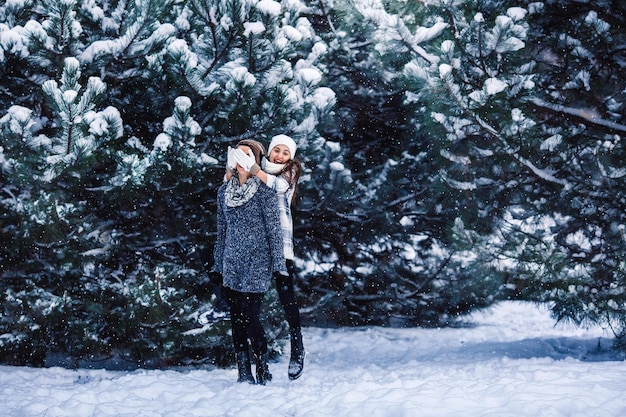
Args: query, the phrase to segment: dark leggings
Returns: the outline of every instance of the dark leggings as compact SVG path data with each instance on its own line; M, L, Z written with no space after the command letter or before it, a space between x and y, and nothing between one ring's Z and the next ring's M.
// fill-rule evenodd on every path
M274 274L274 278L276 282L276 287L280 301L284 309L287 322L288 322L291 333L299 333L301 329L301 324L298 306L294 291L294 280L295 268L293 260L286 260L288 276L277 273Z
M232 332L233 343L236 352L248 351L248 338L251 344L253 353L259 356L267 352L267 342L262 324L260 318L260 312L264 293L247 293L235 291L227 287L223 287L223 294L230 308Z

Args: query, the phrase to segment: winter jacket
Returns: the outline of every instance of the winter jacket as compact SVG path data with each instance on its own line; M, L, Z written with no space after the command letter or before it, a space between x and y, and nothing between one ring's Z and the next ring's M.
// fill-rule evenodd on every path
M295 189L282 175L277 176L267 173L267 186L276 191L278 197L278 201L280 217L280 221L283 235L284 255L286 259L293 260L295 256L294 254L293 233L293 222L291 212L291 202Z
M214 262L213 271L220 273L223 277L223 284L227 287L239 292L261 293L268 290L273 272L286 270L279 216L277 197L276 193L261 182L258 189L249 201L238 207L228 207L225 201L225 191L228 183L223 184L218 191L217 204L217 238L214 248ZM259 181L255 177L249 180Z

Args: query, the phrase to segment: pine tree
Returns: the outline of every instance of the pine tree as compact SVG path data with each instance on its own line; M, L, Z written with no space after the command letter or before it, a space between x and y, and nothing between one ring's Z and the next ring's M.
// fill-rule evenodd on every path
M309 277L312 304L315 296L324 295L310 309L323 317L323 311L330 311L327 318L313 317L316 321L329 320L346 324L381 324L408 325L417 323L435 325L450 323L458 314L493 302L492 291L498 287L497 275L484 286L483 274L475 276L467 270L467 251L454 250L450 236L454 217L449 217L453 208L445 206L435 162L440 158L432 135L422 125L423 107L414 104L414 94L403 72L417 54L432 55L428 50L436 50L446 27L435 10L416 3L392 2L345 2L333 2L333 8L325 2L313 2L318 31L328 38L329 86L338 93L337 122L333 125L324 126L326 135L336 137L345 156L341 162L351 181L333 185L332 197L321 200L329 206L315 205L315 222L323 225L318 236L311 236L310 241L317 239L321 244L314 247L327 249L318 258L322 271ZM428 104L438 105L432 98Z
M554 176L560 183L553 187L536 187L528 196L529 207L524 215L514 219L507 255L514 249L520 266L514 270L516 286L524 297L550 302L555 319L583 324L591 322L612 328L620 342L625 334L624 257L624 177L622 137L626 129L624 117L617 109L623 107L624 65L619 53L624 44L623 6L613 2L599 2L581 7L570 1L558 1L544 6L529 4L531 21L536 29L529 36L529 55L533 57L539 70L535 79L537 85L528 101L537 122L537 140L528 151L548 164ZM555 25L556 15L565 25Z
M610 13L617 6L607 3L580 8L564 0L548 6L529 2L527 9L508 2L466 2L462 4L434 3L428 13L433 28L445 26L445 40L415 44L434 32L409 32L396 16L377 15L381 32L392 33L378 49L398 53L405 49L414 58L404 66L409 99L423 116L415 119L421 133L434 138L432 157L441 178L441 213L454 221L449 247L468 255L464 268L496 285L501 278L508 278L510 287L524 298L551 302L555 318L609 324L619 337L623 332L623 267L620 254L623 243L621 176L619 138L624 129L618 112L622 97L606 86L623 85L622 64L613 52L624 42L621 32L613 30L610 21L620 24L619 13ZM571 18L563 31L553 31L565 11ZM587 109L590 103L599 103L594 110Z
M186 96L175 99L172 115L163 121L164 131L157 136L150 148L144 146L136 139L129 141L129 149L115 153L116 169L103 189L109 206L100 208L104 218L111 224L110 239L105 255L96 258L96 276L111 278L101 281L101 285L109 290L112 299L124 300L124 310L109 309L111 318L107 331L116 348L125 353L126 358L145 366L146 361L154 366L187 360L220 357L225 350L210 349L211 345L227 345L225 322L208 327L204 335L185 336L186 332L196 328L199 315L210 306L210 294L204 293L203 266L199 262L195 253L207 235L200 226L210 227L211 217L205 206L208 199L201 194L207 190L206 176L217 168L217 160L198 152L195 140L202 130L190 113L191 101Z
M227 321L206 321L219 300L209 276L214 228L215 193L222 182L226 147L246 137L265 142L283 132L295 138L304 168L295 215L297 265L305 271L298 283L305 297L309 323L406 325L451 323L458 315L507 296L551 303L555 318L609 325L620 338L625 329L624 301L623 94L623 5L607 1L585 4L568 0L545 3L504 1L431 2L377 1L136 0L123 2L38 0L0 4L0 193L2 244L0 251L0 362L43 365L55 360L75 367L123 361L142 366L205 362L227 364L231 357ZM264 310L273 352L279 352L286 327L273 290L266 297Z
M201 320L216 300L207 276L214 237L214 197L222 181L225 148L249 136L265 142L278 133L288 133L299 142L299 155L306 163L324 148L315 127L333 105L333 92L320 87L321 71L316 67L320 52L310 53L317 40L307 20L300 17L300 3L220 1L145 1L109 3L50 0L0 8L9 26L3 33L1 69L4 75L23 64L27 80L13 75L1 93L5 98L21 100L23 107L3 107L3 154L10 170L22 169L22 175L5 175L3 204L9 208L2 225L8 245L3 252L3 332L17 337L2 341L3 358L42 365L51 351L73 358L73 365L121 357L144 367L195 360L228 363L227 322L203 325ZM278 351L285 327L276 311L276 295L269 293L267 321L271 324L272 350ZM23 311L23 300L45 300L36 311ZM41 219L35 226L19 229L32 218ZM96 105L103 98L108 106L98 112ZM34 270L38 278L18 281ZM22 316L24 323L16 326L13 318ZM44 93L50 100L40 105ZM19 144L30 143L26 152Z
M82 261L100 232L97 216L92 211L92 202L100 197L89 189L97 180L93 170L107 154L102 145L117 138L122 134L120 115L112 108L94 111L105 90L105 85L97 78L90 78L84 90L79 82L81 75L77 59L67 58L59 84L53 80L45 82L42 89L56 115L57 131L54 136L33 135L36 119L30 110L14 105L0 123L3 134L4 165L5 203L8 221L3 223L4 235L12 241L3 255L3 294L5 298L3 322L8 334L17 335L12 341L2 346L7 356L36 364L49 352L64 351L79 354L90 348L85 343L92 323L83 320L86 306L84 300L94 296L83 284L83 276L90 266ZM18 312L22 313L19 326L13 327L11 320Z

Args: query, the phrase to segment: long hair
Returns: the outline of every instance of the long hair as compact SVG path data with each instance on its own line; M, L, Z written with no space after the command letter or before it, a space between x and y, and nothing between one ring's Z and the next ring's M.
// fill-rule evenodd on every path
M298 159L292 158L286 163L284 168L280 171L278 175L282 175L293 188L294 192L292 196L292 206L294 206L296 201L296 196L297 192L298 182L302 172L302 164Z

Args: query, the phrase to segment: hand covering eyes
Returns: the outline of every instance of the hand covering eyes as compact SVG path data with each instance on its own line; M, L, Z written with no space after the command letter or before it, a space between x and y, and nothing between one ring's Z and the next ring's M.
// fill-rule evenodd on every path
M229 146L228 148L227 155L227 161L226 165L228 170L233 170L236 168L237 162L235 159L235 151L237 150Z
M236 149L234 152L234 159L246 172L250 172L251 168L256 164L256 161L254 155L251 150L247 155L240 149Z

